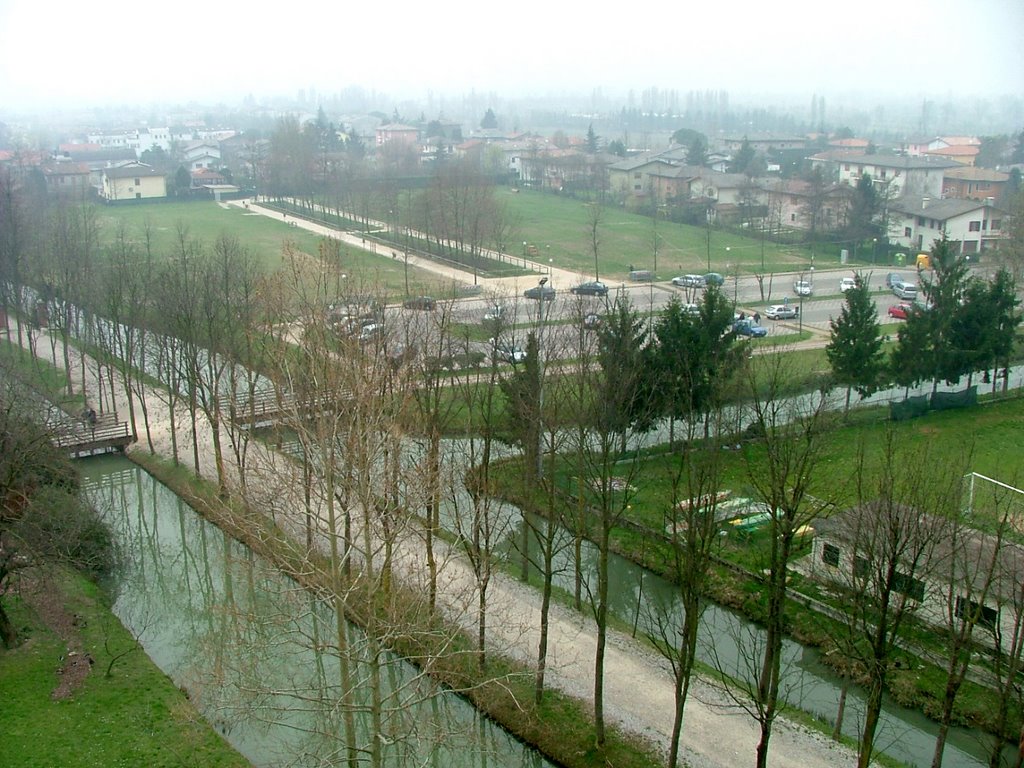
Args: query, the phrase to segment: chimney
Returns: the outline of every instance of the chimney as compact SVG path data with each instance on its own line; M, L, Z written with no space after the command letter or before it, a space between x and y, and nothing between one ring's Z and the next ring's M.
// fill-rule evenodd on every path
M929 203L930 203L930 197L923 197L921 202L921 206L922 210L926 209L927 208Z

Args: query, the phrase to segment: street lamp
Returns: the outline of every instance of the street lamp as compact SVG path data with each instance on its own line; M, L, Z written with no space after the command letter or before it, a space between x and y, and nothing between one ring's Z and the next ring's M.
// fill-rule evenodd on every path
M709 207L706 211L706 245L707 267L707 272L711 272L711 210Z

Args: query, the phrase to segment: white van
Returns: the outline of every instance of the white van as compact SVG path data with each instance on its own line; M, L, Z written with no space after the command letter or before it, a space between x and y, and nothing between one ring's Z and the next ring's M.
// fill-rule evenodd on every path
M906 300L914 300L917 296L917 287L912 283L906 282L901 279L893 280L891 287L892 293L898 298Z

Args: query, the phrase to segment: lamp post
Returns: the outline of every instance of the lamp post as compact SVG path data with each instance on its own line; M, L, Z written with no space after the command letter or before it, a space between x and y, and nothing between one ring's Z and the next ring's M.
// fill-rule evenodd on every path
M711 272L711 247L710 249L711 241L711 212L710 208L706 210L706 246L707 268L707 272Z
M544 285L549 282L549 277L542 277L537 284L541 288L540 300L540 318L537 349L538 383L538 399L537 414L536 475L538 480L543 477L543 454L542 447L544 395L544 333L547 314L544 306L549 300L545 299L543 291Z

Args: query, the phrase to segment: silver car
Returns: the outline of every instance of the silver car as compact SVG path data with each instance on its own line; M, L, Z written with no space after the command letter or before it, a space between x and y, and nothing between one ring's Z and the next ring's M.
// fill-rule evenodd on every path
M799 313L799 307L796 305L782 304L784 305L774 305L770 306L766 309L765 316L769 319L773 320L790 319L795 319Z

